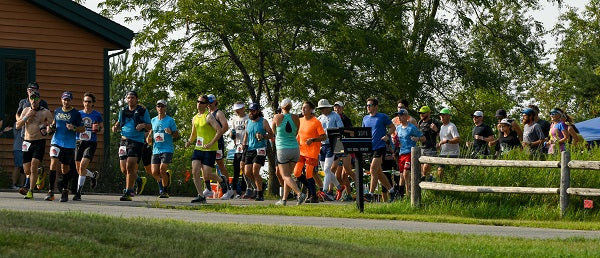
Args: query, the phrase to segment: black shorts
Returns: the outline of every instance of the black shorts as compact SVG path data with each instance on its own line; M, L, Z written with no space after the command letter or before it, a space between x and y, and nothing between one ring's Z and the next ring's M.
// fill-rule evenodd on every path
M75 156L75 160L79 162L80 161L84 158L88 158L91 162L95 154L95 152L97 148L97 142L93 141L78 141L77 144Z
M168 164L172 163L173 153L172 153L164 152L166 153L154 154L152 155L151 164Z
M208 151L194 150L193 154L192 155L192 161L196 160L200 161L202 165L205 165L213 168L215 167L215 163L216 151Z
M42 161L45 153L45 147L46 141L47 140L43 139L42 140L38 140L30 141L24 140L23 144L30 143L29 147L27 151L23 151L23 163L30 163L32 160L34 158L40 161Z
M258 164L262 166L264 166L266 159L266 155L257 155L257 150L248 150L246 153L244 160L244 161L246 165L253 164Z
M152 164L153 147L149 145L146 143L144 143L142 153L141 161L144 167L148 166Z
M121 139L120 143L119 152L118 152L120 161L121 160L125 160L129 157L135 157L139 158L142 156L142 152L144 147L144 143L131 140L127 139Z
M373 150L372 154L371 154L373 158L380 158L385 157L386 153L386 148L384 147L379 149Z
M50 157L53 158L57 158L60 162L61 164L66 165L71 165L72 161L74 161L75 149L73 148L64 148L60 146L53 144L50 149ZM54 151L58 151L58 157L54 152Z

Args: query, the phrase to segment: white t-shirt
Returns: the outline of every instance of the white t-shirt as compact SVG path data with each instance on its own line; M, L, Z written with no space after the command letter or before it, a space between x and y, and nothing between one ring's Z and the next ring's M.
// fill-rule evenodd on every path
M443 125L441 126L439 134L440 138L440 142L446 140L451 140L454 138L459 137L459 135L456 125L451 122L450 121L447 125ZM457 143L455 144L448 143L441 145L440 152L440 156L456 155L460 155L460 151L459 144Z
M234 142L236 147L241 146L246 129L246 121L250 118L247 114L243 117L239 117L236 113L231 120L232 122L232 129L235 130L235 140Z

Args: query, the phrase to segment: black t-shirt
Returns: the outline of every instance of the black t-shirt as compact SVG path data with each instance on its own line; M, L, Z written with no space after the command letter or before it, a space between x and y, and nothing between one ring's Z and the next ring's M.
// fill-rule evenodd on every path
M484 137L482 138L486 138L493 135L494 134L491 128L487 125L483 123L481 125L477 126L474 127L472 131L472 136L474 140L473 145L473 154L477 155L478 154L488 155L489 154L489 150L487 146L487 142L484 140L475 139L475 135L478 135Z
M343 114L340 115L340 116L344 126L346 128L352 127L352 123L350 119L350 118Z
M426 140L423 144L423 148L430 149L435 149L436 147L436 140L439 133L439 131L441 127L441 122L434 119L429 119L426 121L420 120L418 124L419 124L419 129L423 134L425 136ZM435 131L431 128L431 124L435 124L437 127L437 131Z
M541 119L539 119L536 123L540 125L543 133L545 137L548 137L549 135L551 125L548 121Z
M521 146L521 145L516 132L515 131L511 131L508 136L504 136L504 133L501 133L501 135L499 138L495 148L497 152L498 151L503 152L501 153L507 152L511 149Z

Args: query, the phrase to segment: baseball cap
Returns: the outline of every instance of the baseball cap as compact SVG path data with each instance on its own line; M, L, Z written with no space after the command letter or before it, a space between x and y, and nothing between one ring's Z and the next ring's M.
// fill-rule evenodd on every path
M238 104L234 104L232 108L233 110L237 110L243 108L244 108L245 105L242 103L236 103Z
M27 87L27 89L30 89L39 90L39 84L36 82L30 82Z
M260 110L260 108L261 108L259 103L251 103L249 106L249 110Z
M399 116L404 115L408 115L408 111L405 109L399 109L397 113L395 114Z
M418 113L426 113L431 111L431 109L427 106L423 106L419 109Z
M167 106L167 104L166 100L162 99L161 99L157 101L156 105L163 104L161 105Z
M507 113L506 110L502 109L498 109L496 112L495 116L498 120L499 119L507 117Z
M216 99L215 95L211 94L209 94L208 96L207 94L208 103L212 103L211 104L215 102L216 100Z
M334 104L335 107L336 105L342 107L344 107L344 105L342 101L336 101Z
M500 122L500 124L505 124L510 126L511 124L511 123L508 118L503 118Z
M72 100L73 98L73 94L71 92L67 91L66 91L62 93L61 99L67 99Z
M280 104L280 108L281 106L282 108L288 106L288 105L292 105L292 103L291 99L287 98L286 98L282 100Z
M562 112L559 110L555 108L554 108L550 111L550 115L554 115L558 114L562 115Z
M126 95L127 96L132 95L136 97L137 99L138 97L138 96L137 92L132 90L133 91L128 91Z
M524 109L521 113L521 114L530 115L534 115L536 114L535 110L534 110L531 108L528 108Z
M475 111L472 116L473 117L483 117L483 112L478 110L479 111Z
M452 115L450 109L446 108L444 108L440 111L440 115Z

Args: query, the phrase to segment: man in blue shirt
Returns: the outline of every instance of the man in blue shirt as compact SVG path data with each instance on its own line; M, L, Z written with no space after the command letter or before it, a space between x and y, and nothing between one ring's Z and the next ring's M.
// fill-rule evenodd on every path
M78 179L77 190L73 198L74 201L81 200L81 192L85 182L87 176L91 177L91 187L95 189L98 172L93 173L87 169L94 156L97 146L97 133L103 133L102 118L102 114L94 109L93 108L96 98L94 94L89 92L84 93L83 102L84 109L79 111L85 128L84 132L77 134L77 146L75 156L77 171L79 175Z
M145 131L151 130L151 123L149 114L146 108L138 104L138 94L134 91L130 91L126 94L126 98L128 105L120 111L118 120L112 127L113 132L121 132L121 140L119 149L120 167L121 171L126 177L126 186L124 194L120 199L122 201L132 201L131 195L134 191L134 184L137 178L138 160L142 155L142 151L144 146Z
M72 107L73 94L67 91L62 94L61 99L62 107L57 108L54 112L54 134L51 141L50 154L51 159L50 168L50 179L49 192L45 199L51 202L54 198L54 188L56 177L56 172L59 168L59 163L62 174L62 179L59 183L59 187L62 192L60 201L64 202L68 201L68 183L71 178L70 169L70 165L74 159L76 143L76 133L84 132L85 128L83 125L81 115L78 110Z
M176 125L174 119L166 114L167 102L161 99L156 104L158 115L151 120L152 128L146 139L147 143L153 146L151 163L152 169L152 175L157 181L159 188L159 198L169 198L168 187L171 183L167 170L168 166L172 161L174 151L173 140L179 138L179 133Z
M390 202L394 200L395 192L390 182L382 171L382 160L386 152L386 143L384 142L391 140L390 134L396 129L388 116L382 113L378 113L378 100L374 98L369 98L367 101L367 108L368 114L363 118L362 127L370 127L372 134L372 144L373 156L370 168L371 174L371 180L370 191L365 197L367 200L371 198L377 187L377 179L386 189L390 189Z
M400 183L400 191L402 192L405 186L408 193L410 190L411 153L411 149L416 146L416 142L425 142L426 138L422 132L413 124L408 121L410 117L406 109L399 109L397 113L400 123L396 128L397 140L400 146L398 164L398 169L402 174L402 179Z

